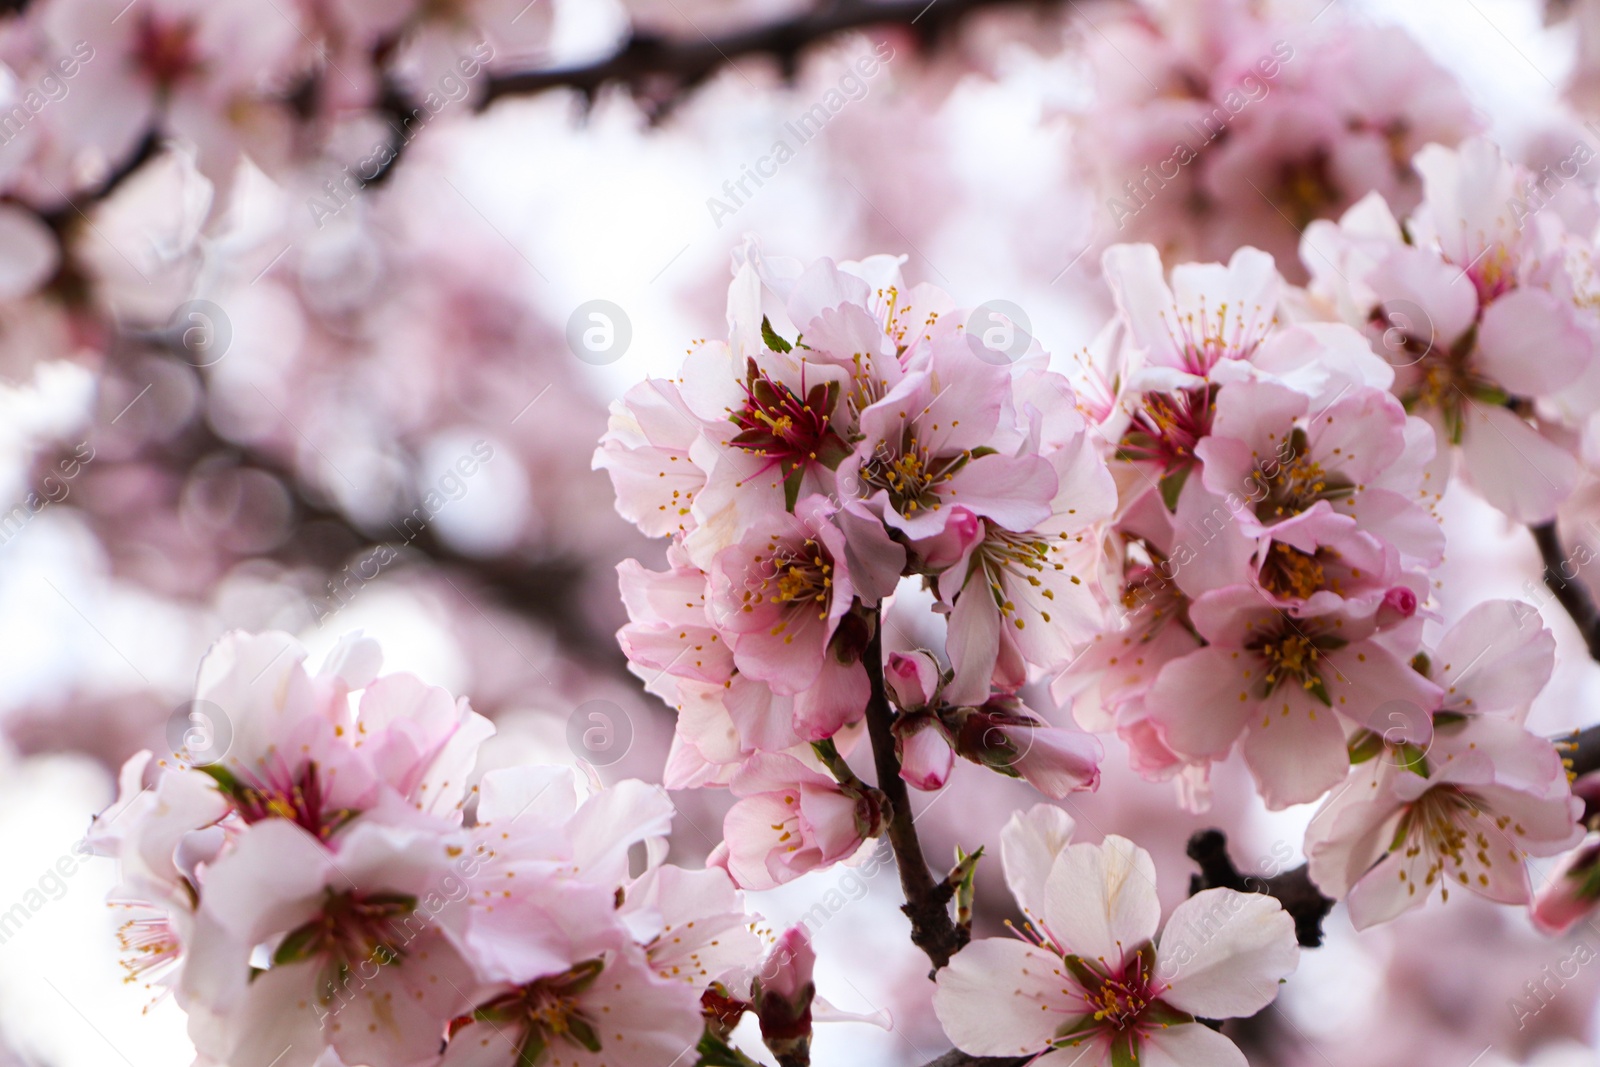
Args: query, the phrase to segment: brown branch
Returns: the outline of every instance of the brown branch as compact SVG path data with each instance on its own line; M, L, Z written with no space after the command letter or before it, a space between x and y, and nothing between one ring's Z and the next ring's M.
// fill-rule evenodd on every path
M626 86L637 99L659 98L663 113L688 92L743 56L764 55L774 58L786 76L792 76L803 52L844 33L871 27L902 27L930 44L946 36L971 14L985 9L1056 7L1059 0L890 0L823 0L807 11L787 19L710 38L702 35L674 39L636 33L614 54L586 65L492 75L478 107L485 108L502 97L537 93L560 88L576 90L591 102L607 84Z
M900 771L892 728L895 713L889 704L883 674L882 629L880 620L874 619L873 631L863 657L871 685L871 697L865 712L879 790L887 801L887 835L893 850L906 903L901 907L912 923L911 940L928 955L935 971L947 965L951 957L967 943L971 934L955 924L947 910L955 891L948 882L935 882L924 856L911 811L908 792Z
M959 1050L953 1050L928 1063L924 1067L1020 1067L1038 1058L1034 1056L1016 1057L979 1057L970 1055Z
M270 454L223 439L202 418L174 438L145 447L141 457L170 470L190 470L209 457L224 456L245 468L264 472L282 485L291 498L295 513L288 538L264 556L289 565L310 565L329 572L336 581L343 567L363 552L384 545L416 553L513 612L537 622L554 635L563 652L598 669L622 672L626 663L614 638L590 624L584 615L573 608L591 572L583 561L565 558L541 558L512 553L482 558L458 552L436 534L431 521L416 528L401 525L401 518L369 530L307 488L292 466Z
M1267 878L1241 875L1228 853L1226 836L1218 829L1209 829L1195 833L1188 842L1187 854L1201 869L1191 877L1190 895L1212 888L1226 888L1241 892L1263 893L1275 897L1294 920L1299 943L1304 947L1319 947L1322 941L1321 924L1335 902L1321 893L1310 880L1307 867L1303 865Z
M1584 639L1591 658L1600 661L1600 612L1588 588L1578 577L1578 568L1563 546L1555 522L1529 527L1544 563L1542 575L1544 583L1573 620Z

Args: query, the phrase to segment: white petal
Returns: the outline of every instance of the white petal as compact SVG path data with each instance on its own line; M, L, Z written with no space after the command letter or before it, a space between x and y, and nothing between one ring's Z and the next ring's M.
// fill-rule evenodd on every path
M1033 1054L1045 1049L1065 1020L1068 1001L1061 994L1063 964L1053 954L1018 940L998 938L973 941L938 973L933 1000L935 1012L948 1037L959 1049L972 1055L1013 1056Z
M1231 1040L1201 1024L1184 1024L1149 1034L1141 1039L1139 1050L1139 1067L1248 1067L1248 1060Z
M1293 921L1275 898L1257 893L1241 893L1227 889L1209 889L1187 899L1175 909L1162 936L1157 959L1156 978L1170 984L1162 999L1180 1009L1205 1018L1247 1017L1260 1010L1276 998L1279 980L1294 972L1300 955Z
M1075 828L1074 820L1063 809L1047 804L1038 804L1026 812L1016 812L1000 833L1001 859L1007 883L1018 903L1029 917L1036 920L1043 917L1046 885L1051 870L1060 853L1069 843Z
M1503 408L1468 401L1461 445L1470 481L1486 501L1518 522L1535 523L1549 521L1577 483L1580 467L1571 453L1542 435L1514 413Z
M1120 965L1126 954L1153 938L1160 921L1161 909L1156 889L1154 865L1148 853L1126 839L1111 834L1100 845L1082 844L1069 846L1060 855L1046 885L1045 926L1062 949L1091 960L1105 960L1112 966Z

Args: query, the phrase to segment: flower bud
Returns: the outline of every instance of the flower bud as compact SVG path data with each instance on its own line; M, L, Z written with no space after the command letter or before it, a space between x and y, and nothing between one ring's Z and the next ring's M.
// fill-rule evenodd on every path
M920 712L901 716L894 724L896 752L901 767L900 777L916 789L927 791L939 790L947 781L953 765L954 754L941 730L937 719L929 712Z
M753 983L752 996L764 1042L782 1064L798 1066L809 1063L809 1047L812 1024L811 1008L815 993L813 977L815 956L804 924L790 928L777 940Z
M1600 905L1600 839L1591 838L1589 842L1566 855L1543 889L1537 895L1531 909L1532 922L1543 932L1553 935L1561 934Z
M1403 586L1394 586L1386 592L1377 612L1377 622L1380 628L1387 628L1412 617L1418 608L1418 598L1412 590Z

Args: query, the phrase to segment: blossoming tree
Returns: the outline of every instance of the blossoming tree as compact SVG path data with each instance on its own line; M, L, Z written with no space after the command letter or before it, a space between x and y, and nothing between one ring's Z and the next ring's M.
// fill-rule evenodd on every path
M1504 136L1464 86L1403 30L1309 3L1012 0L625 0L626 31L604 56L550 62L586 16L544 0L366 3L350 0L28 0L0 5L0 365L24 502L0 520L0 547L54 504L74 517L48 534L102 572L123 615L185 635L157 663L95 631L144 684L111 690L89 671L7 718L7 743L25 753L72 747L120 769L116 800L95 815L83 847L108 859L127 977L180 1009L199 1064L232 1067L804 1067L828 1025L902 1026L893 1012L850 1013L822 998L851 990L812 929L762 917L816 872L894 868L916 988L894 1004L943 1036L906 1064L1194 1067L1280 1062L1256 1028L1325 937L1404 937L1429 915L1525 916L1550 940L1600 925L1600 727L1554 736L1529 718L1551 695L1570 632L1600 661L1600 622L1575 524L1591 505L1600 433L1600 327L1593 148ZM618 323L553 314L525 290L543 272L451 181L449 162L483 113L563 90L592 110L617 94L660 131L759 58L801 86L826 48L866 34L875 62L829 79L803 122L839 143L819 166L873 207L832 257L794 258L780 240L726 234L731 269L682 305L697 334L605 407L576 363L607 363ZM1005 205L971 206L927 119L978 84L1013 90L1018 51L1033 68L1084 74L1093 91L1040 119L1069 149L1047 196L1078 237L1061 272L1086 323L1082 347L931 267L937 216L983 218L1023 262L1055 215L1005 234ZM537 683L572 701L603 692L662 722L659 749L622 776L530 758L509 708ZM333 617L394 573L477 657L460 692L386 666L378 641ZM1242 871L1220 829L1188 837L1188 895L1157 874L1160 820L1230 818L1240 796L1298 827L1281 865ZM1541 563L1544 587L1460 597L1445 581L1493 526ZM1100 828L1080 802L1160 782L1162 819ZM751 202L793 154L769 153L728 183L714 223ZM1595 8L1550 4L1578 26L1571 106L1586 106ZM981 833L933 805L951 793L998 814ZM700 847L672 834L699 814L721 825ZM1510 1010L1519 1033L1548 1003ZM162 720L181 676L183 714ZM893 93L866 86L892 63Z

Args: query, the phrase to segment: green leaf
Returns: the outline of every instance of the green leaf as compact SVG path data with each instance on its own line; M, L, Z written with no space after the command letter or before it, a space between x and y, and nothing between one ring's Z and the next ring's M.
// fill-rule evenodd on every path
M712 1033L708 1028L695 1049L700 1054L695 1067L760 1067L757 1063L738 1050L729 1046L726 1042Z
M763 342L768 348L776 352L787 353L792 350L792 345L776 333L767 317L763 316L761 331Z

